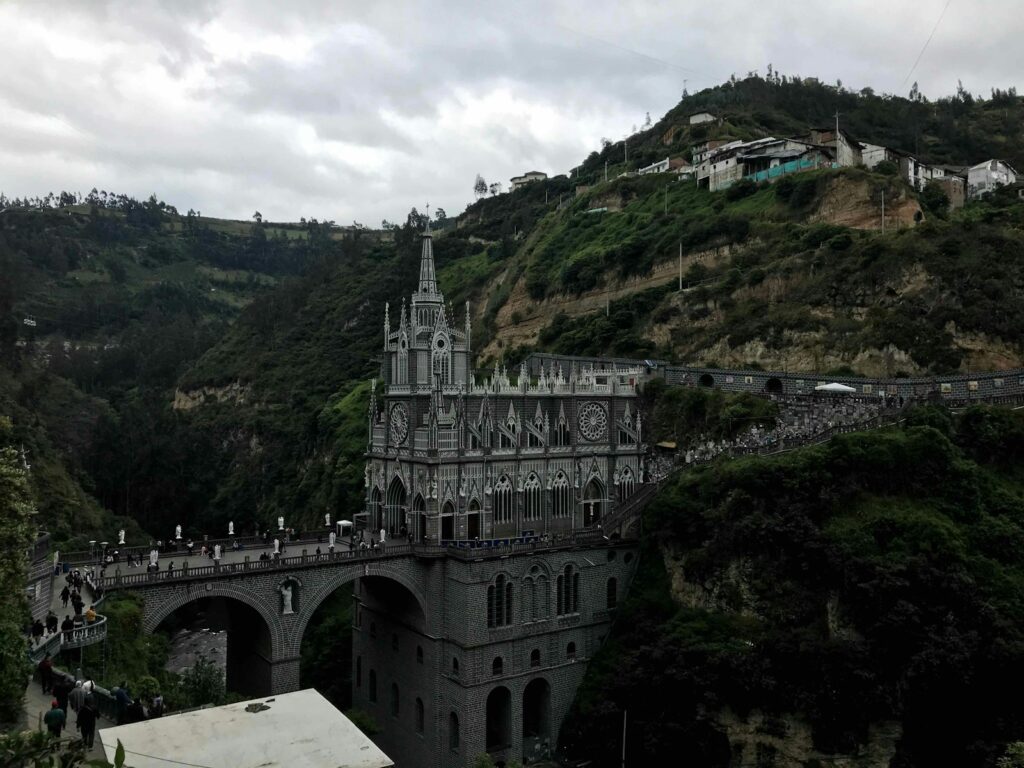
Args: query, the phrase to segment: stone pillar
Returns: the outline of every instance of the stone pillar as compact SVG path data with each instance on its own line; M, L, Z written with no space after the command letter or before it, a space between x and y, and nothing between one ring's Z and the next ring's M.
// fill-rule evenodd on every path
M271 679L271 692L275 695L299 690L300 670L300 657L295 656L272 661L270 673Z

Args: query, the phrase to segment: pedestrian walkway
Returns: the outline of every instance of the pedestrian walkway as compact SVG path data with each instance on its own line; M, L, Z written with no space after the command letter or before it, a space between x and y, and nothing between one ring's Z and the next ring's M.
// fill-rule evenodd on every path
M45 730L42 720L43 716L51 708L52 696L41 692L41 687L37 679L33 679L30 683L24 698L25 726L27 730ZM96 735L93 748L86 753L87 760L101 760L105 759L98 735L99 729L113 727L114 723L104 718L100 718L97 722ZM76 714L72 712L67 712L67 726L61 736L71 739L78 739L80 735L76 727Z

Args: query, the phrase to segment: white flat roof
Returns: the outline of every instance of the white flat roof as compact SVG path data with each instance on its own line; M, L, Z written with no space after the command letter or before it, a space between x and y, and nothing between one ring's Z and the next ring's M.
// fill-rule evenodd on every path
M213 768L261 768L303 766L309 768L390 768L395 764L340 711L313 688L300 691L166 716L133 724L101 729L99 735L107 760L112 763L119 739L126 752L125 763L133 768L175 768L183 763Z

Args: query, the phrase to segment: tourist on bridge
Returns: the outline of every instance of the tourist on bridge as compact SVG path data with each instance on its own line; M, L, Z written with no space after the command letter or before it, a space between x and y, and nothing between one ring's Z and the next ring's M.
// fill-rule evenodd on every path
M73 689L74 685L70 678L55 675L52 691L54 699L58 702L58 706L66 713L68 709L68 703L70 694Z
M47 694L51 691L53 683L53 664L49 653L47 653L39 664L38 668L40 675L40 682L43 694Z
M60 708L58 700L54 699L51 703L51 708L44 716L44 721L50 734L59 738L64 727L66 720L65 711Z
M58 628L58 617L50 610L47 614L45 623L47 634L52 634L57 632Z
M116 721L119 726L126 723L126 713L128 706L132 701L128 691L127 681L122 681L121 685L115 688L112 692L115 699L117 715Z
M75 682L75 687L71 690L68 696L68 702L70 709L79 714L85 702L86 696L82 681Z
M70 591L69 586L65 585L60 594L60 598L62 602L62 607L67 608L70 597Z
M96 621L97 615L93 605L90 605L88 609L85 614L85 619L87 624L91 624Z
M173 561L169 561L167 568L167 573L169 578L173 573L174 569L174 565Z
M87 749L92 749L94 742L95 729L98 715L96 708L96 704L94 700L88 699L79 711L77 718L76 725L81 734L82 740Z
M187 551L190 556L194 554L194 544L193 539L189 538L186 544Z
M70 615L66 615L60 626L61 631L65 633L65 640L68 641L71 639L71 632L74 628L74 622Z
M41 620L37 619L32 624L31 632L33 640L33 644L36 645L42 640L45 630L44 624Z

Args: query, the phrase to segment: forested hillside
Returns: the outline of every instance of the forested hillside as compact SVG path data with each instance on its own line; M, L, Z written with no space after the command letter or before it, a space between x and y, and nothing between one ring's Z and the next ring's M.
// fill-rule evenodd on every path
M1015 692L1024 674L1021 544L1024 540L1024 479L1018 458L1024 450L1024 416L978 406L954 418L941 409L912 412L901 429L851 435L780 457L727 461L679 475L647 510L648 541L637 578L611 637L592 666L561 738L570 753L600 766L618 765L622 712L628 710L627 752L636 763L714 766L991 766L1009 742L1024 738L1024 710Z

